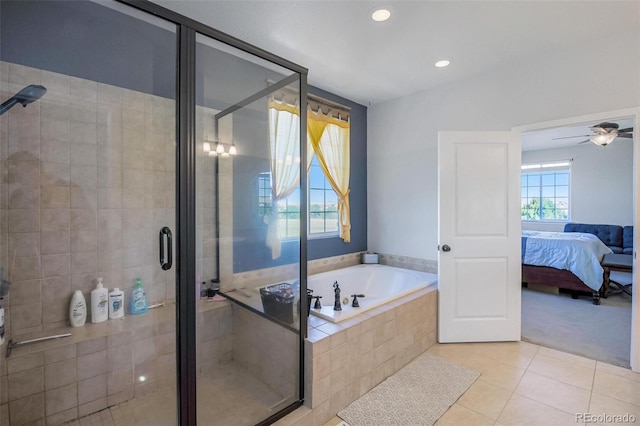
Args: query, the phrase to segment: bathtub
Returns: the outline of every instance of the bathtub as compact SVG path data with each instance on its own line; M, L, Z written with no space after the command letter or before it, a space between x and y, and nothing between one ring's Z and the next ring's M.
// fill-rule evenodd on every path
M428 286L436 284L439 277L435 274L381 265L364 265L364 264L308 276L307 288L313 290L313 296L323 296L320 300L322 305L321 309L314 308L315 299L312 300L310 314L317 316L334 323L339 322ZM342 311L334 311L335 294L332 284L337 281L341 290L340 298ZM352 307L353 294L365 294L363 298L358 298L359 307Z

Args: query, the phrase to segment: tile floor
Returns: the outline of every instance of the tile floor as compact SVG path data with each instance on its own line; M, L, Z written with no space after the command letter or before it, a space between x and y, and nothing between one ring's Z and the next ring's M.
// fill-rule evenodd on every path
M608 415L635 416L635 423L640 422L640 374L618 367L524 342L505 343L437 344L428 349L430 353L479 371L482 375L439 420L437 426L481 426L488 425L503 426L600 424L615 423L610 421L584 421L586 417L576 418L580 414L597 416ZM141 401L124 403L74 422L70 425L116 426L123 425L168 425L173 423L174 416L169 407L173 407L173 396L168 400L166 396L172 394L164 392L153 394ZM213 398L208 408L216 412L215 416L205 418L217 420L213 424L242 424L241 419L232 417L231 406L217 398L222 394L220 390L210 389L206 394ZM235 384L261 395L264 401L252 408L259 410L276 402L272 399L266 401L260 389L251 388L251 383L229 376L224 385ZM336 426L341 423L341 419L334 417L324 426ZM285 417L279 424L287 424ZM220 406L227 409L220 412Z
M437 422L437 426L479 426L490 425L501 426L601 424L611 424L616 419L593 418L588 422L584 421L587 417L577 418L579 414L588 413L594 416L611 415L627 415L635 417L635 423L640 422L640 374L618 367L524 342L503 343L447 344L436 344L429 349L430 353L481 372L481 376ZM342 421L335 417L324 426L336 426Z

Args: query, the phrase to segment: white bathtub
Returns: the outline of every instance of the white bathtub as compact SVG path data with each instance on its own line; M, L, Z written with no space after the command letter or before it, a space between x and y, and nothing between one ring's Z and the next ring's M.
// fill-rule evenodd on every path
M322 309L314 309L315 299L312 300L310 313L314 315L335 323L339 322L418 290L437 283L438 278L436 274L405 269L382 265L368 265L364 264L308 276L307 288L313 290L313 296L321 296ZM334 305L335 295L333 285L337 280L341 293L341 311L334 311ZM358 298L359 308L352 307L353 294L365 294L363 298ZM348 298L348 303L342 303Z

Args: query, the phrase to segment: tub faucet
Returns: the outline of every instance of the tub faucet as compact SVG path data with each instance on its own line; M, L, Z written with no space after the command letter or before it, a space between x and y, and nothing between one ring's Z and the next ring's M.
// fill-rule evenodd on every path
M340 297L341 290L337 281L335 281L333 285L335 296L334 307L334 311L342 311Z

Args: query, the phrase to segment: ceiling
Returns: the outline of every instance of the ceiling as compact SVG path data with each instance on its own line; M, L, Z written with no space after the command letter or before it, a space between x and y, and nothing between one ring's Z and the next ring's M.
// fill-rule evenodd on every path
M308 68L310 84L365 105L371 105L459 80L547 52L567 49L618 32L636 31L640 26L640 1L527 1L521 0L499 1L459 1L453 0L431 1L280 1L152 0L156 3ZM391 10L391 18L384 22L374 22L370 16L379 6ZM451 60L451 66L444 68L434 68L434 62L444 58ZM593 56L606 58L606 51Z
M598 148L603 149L592 143L587 143L579 145L579 143L588 139L588 137L573 137L565 139L555 139L573 136L581 136L593 134L589 126L600 124L602 120L592 123L533 131L522 133L522 151L526 151L561 148L580 146ZM633 118L626 118L624 119L617 119L607 120L607 122L617 123L620 129L634 127L634 122ZM632 143L633 139L621 138L616 138L611 144L624 143L622 144Z

